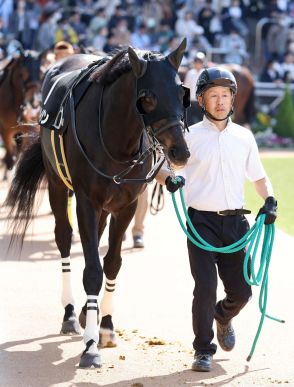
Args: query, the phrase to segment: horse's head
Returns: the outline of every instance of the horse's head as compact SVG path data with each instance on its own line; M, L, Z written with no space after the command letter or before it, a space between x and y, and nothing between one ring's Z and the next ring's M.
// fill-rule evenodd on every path
M152 134L154 135L163 147L165 154L174 167L181 167L185 165L190 155L183 135L184 123L183 125L184 110L187 105L187 91L182 85L177 71L182 59L186 45L186 40L183 40L179 47L166 57L159 56L151 60L146 59L144 55L141 57L130 47L128 51L129 57L137 83L137 89L136 106L143 119L145 126L151 129Z

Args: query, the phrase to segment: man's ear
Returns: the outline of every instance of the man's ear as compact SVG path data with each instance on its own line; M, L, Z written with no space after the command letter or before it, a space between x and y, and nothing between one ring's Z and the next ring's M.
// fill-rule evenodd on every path
M197 96L197 101L200 107L202 108L203 106L203 96L201 95L199 96Z

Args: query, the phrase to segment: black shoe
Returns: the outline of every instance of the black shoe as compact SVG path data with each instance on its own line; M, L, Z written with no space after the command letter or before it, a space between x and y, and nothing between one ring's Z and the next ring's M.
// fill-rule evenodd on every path
M194 371L203 372L207 372L211 371L212 367L212 355L208 354L198 354L194 356L194 360L192 364L192 370Z
M231 321L227 324L225 325L221 324L217 321L216 320L217 330L217 338L219 343L221 347L224 351L230 351L234 348L235 344L235 333L231 323Z
M144 248L144 244L143 237L138 235L134 235L136 236L133 236L133 247L136 248Z

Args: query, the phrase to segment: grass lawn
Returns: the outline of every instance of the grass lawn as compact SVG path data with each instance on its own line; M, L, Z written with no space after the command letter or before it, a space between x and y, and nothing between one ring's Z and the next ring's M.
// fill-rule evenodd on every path
M261 154L263 164L268 175L272 183L277 201L278 201L278 217L276 222L276 226L294 237L294 161L294 157L264 156ZM256 214L264 202L257 194L252 183L246 182L245 192L246 208L250 208L252 212Z

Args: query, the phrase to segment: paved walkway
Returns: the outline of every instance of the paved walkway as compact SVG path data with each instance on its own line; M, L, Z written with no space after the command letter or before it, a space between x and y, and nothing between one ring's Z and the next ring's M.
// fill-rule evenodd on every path
M81 370L77 366L83 345L81 336L71 337L59 335L63 311L60 301L61 274L59 256L53 237L54 220L49 210L48 201L45 194L40 211L25 241L23 252L19 258L16 252L7 251L9 235L5 227L6 213L1 210L0 219L0 350L0 387L25 387L70 386L86 387L97 386L128 387L179 387L211 385L216 386L268 386L281 385L294 386L294 321L293 307L294 283L293 279L294 267L294 239L278 230L270 271L268 312L287 321L285 325L266 320L254 355L250 363L246 361L259 321L258 300L259 288L255 288L253 299L235 321L237 344L233 352L227 353L219 349L215 357L214 370L210 373L197 373L189 370L193 356L191 345L193 337L191 327L191 297L193 285L189 269L184 236L177 223L169 195L165 194L166 205L163 211L156 216L148 215L146 222L146 248L142 250L132 250L130 232L123 246L123 264L119 277L116 295L116 309L114 320L119 336L119 347L102 350L103 366L102 370ZM78 309L83 305L85 298L82 283L83 260L77 232L72 251L73 264L74 288ZM105 235L100 248L102 257L107 249ZM3 182L0 191L0 202L4 199L6 188Z

